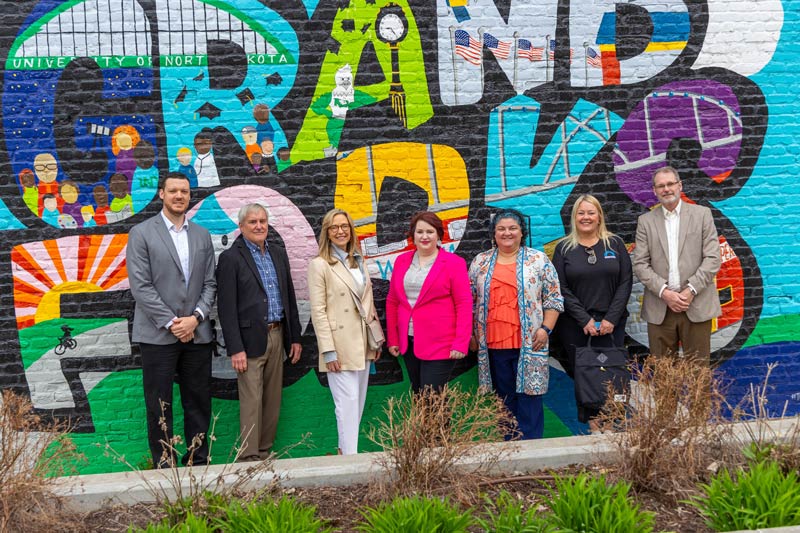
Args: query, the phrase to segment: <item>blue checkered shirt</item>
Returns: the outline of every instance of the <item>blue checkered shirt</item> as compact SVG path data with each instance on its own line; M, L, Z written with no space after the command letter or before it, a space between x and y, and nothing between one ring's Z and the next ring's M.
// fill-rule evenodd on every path
M251 253L259 273L262 285L264 287L268 303L268 308L266 320L268 323L281 321L283 316L283 310L278 277L269 250L268 244L265 241L265 251L263 254L257 245L249 241L243 237L245 243Z

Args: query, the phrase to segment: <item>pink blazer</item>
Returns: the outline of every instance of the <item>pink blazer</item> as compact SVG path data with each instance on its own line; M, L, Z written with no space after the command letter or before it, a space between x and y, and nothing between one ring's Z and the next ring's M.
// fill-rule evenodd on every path
M393 269L386 306L387 338L388 346L399 346L401 353L405 353L408 347L408 329L410 318L414 319L414 352L419 359L426 360L449 359L451 349L467 353L472 329L472 298L466 262L457 255L440 250L436 259L424 282L417 302L412 310L406 295L403 281L412 261L414 252L407 252L396 259Z

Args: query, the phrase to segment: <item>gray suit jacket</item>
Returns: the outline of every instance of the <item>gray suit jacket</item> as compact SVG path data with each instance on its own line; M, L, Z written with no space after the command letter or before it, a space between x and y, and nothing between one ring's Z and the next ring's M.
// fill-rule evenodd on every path
M681 201L679 232L679 255L678 264L682 288L691 283L697 293L687 311L688 318L693 322L702 322L721 315L721 309L715 279L721 263L718 237L711 212L709 208ZM665 318L667 307L658 295L668 278L669 269L668 246L663 210L660 206L639 217L636 235L636 246L634 252L633 271L645 287L641 315L648 323L661 324Z
M159 214L133 227L128 236L126 261L131 290L135 301L135 311L131 341L162 345L175 343L179 340L165 327L174 317L190 316L196 308L200 309L205 318L196 328L194 338L194 343L207 343L212 341L212 330L208 319L216 294L216 284L214 272L214 251L209 232L204 228L190 221L188 226L189 251L191 268L189 282L187 287L176 249L160 212Z

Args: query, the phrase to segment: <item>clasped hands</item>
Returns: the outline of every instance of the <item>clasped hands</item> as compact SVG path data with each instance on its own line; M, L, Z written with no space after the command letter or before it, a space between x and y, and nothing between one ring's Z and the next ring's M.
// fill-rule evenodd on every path
M666 288L662 291L661 298L673 312L679 313L687 311L694 298L694 294L688 286L679 292Z
M190 342L194 337L194 332L199 323L197 318L193 315L174 318L169 328L170 332L182 342Z
M591 336L601 336L613 333L614 329L614 324L604 319L600 322L600 326L598 329L595 319L591 319L583 328L584 335Z
M462 359L466 357L466 353L461 352L457 350L451 350L449 356L450 359ZM399 346L389 346L388 349L389 353L397 358L400 354Z

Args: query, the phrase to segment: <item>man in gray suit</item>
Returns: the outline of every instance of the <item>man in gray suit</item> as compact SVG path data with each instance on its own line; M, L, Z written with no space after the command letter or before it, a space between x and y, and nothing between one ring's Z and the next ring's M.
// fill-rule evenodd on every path
M173 380L178 382L184 414L184 429L187 451L182 460L182 464L205 464L209 460L206 436L210 422L211 402L210 394L212 331L208 318L215 298L214 251L209 232L204 228L187 220L185 214L189 206L190 188L188 178L180 173L170 173L159 182L159 196L163 202L163 209L159 214L133 227L129 234L127 249L127 269L135 306L132 341L140 344L149 446L155 468L175 466L172 416Z
M638 218L633 270L645 287L641 315L648 323L648 335L651 353L655 355L678 354L679 343L686 355L698 357L702 361L709 362L712 319L722 314L715 279L721 263L718 237L710 208L681 201L682 185L677 171L671 167L663 167L653 174L653 189L661 205Z

